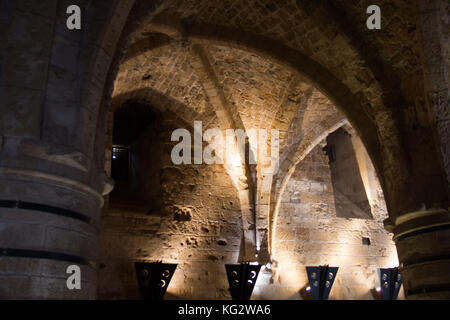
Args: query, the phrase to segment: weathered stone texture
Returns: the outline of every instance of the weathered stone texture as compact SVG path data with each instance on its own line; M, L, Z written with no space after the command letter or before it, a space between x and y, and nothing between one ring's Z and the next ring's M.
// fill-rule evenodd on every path
M102 217L102 234L100 242L100 261L102 268L99 273L98 298L139 298L137 279L134 270L134 261L160 261L179 264L168 290L167 298L211 299L228 297L227 286L224 264L238 262L243 233L239 199L227 173L221 165L173 165L170 158L171 148L177 143L170 143L170 134L177 126L167 113L164 120L151 130L147 130L140 139L135 152L136 180L132 179L132 185L136 184L137 188L135 196L127 199L124 187L119 185L119 189L112 192L110 205Z
M352 219L336 217L335 201L328 158L318 145L296 168L287 186L282 198L277 221L274 246L274 258L277 262L274 285L266 284L269 288L260 288L259 292L264 298L276 297L279 289L283 292L282 297L293 299L301 299L299 292L303 286L308 286L305 267L326 264L340 267L330 298L331 299L374 299L370 291L378 286L377 268L384 267L392 267L398 264L397 256L391 235L383 230L382 216L377 211L374 220L362 219ZM370 246L363 245L362 237L370 238ZM273 290L272 286L280 288Z
M89 218L91 223L34 210L0 208L0 246L21 249L32 248L79 255L94 262L100 247L99 298L138 298L133 260L164 260L180 263L168 293L168 298L229 298L223 264L252 258L258 250L260 262L274 261L273 272L264 269L254 295L261 298L298 298L298 288L305 283L304 265L329 263L341 266L331 298L370 298L368 292L375 283L375 267L396 265L393 243L382 224L391 230L403 229L405 220L421 230L434 225L434 210L443 221L448 217L450 164L449 133L449 76L450 72L449 3L445 0L380 0L376 3L382 8L382 30L366 29L368 0L329 1L209 0L79 0L83 13L83 30L70 32L64 25L70 0L0 1L0 192L2 200L25 201L78 212ZM170 131L177 127L191 127L194 120L202 120L205 128L237 129L255 127L280 130L280 165L277 174L260 164L251 166L173 166L170 162ZM363 180L374 220L337 218L329 170L319 142L349 121L362 141L355 149L367 149L368 156L360 156L358 164L372 162L379 179L365 173ZM66 262L0 257L0 298L95 298L97 289L94 269L86 266L82 292L64 290ZM137 156L136 166L142 174L132 178L135 188L127 190L119 182L100 219L99 210L112 185L104 171L110 172L112 118L106 117L130 101L151 107L163 115L151 139L145 135L133 150ZM411 290L419 292L442 283L448 297L448 267L445 259L437 263L413 264L404 268L405 283ZM437 247L436 239L448 240L446 233L430 233L430 238L415 236L405 242L430 261L449 254L447 246ZM408 262L409 254L404 245L398 244L400 263ZM102 237L98 247L96 227L100 220ZM363 247L360 237L369 237L372 245Z

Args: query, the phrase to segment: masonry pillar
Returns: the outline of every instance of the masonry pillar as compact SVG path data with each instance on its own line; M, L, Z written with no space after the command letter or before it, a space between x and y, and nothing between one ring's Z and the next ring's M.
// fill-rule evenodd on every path
M104 124L106 112L98 109L102 102L104 83L121 32L134 1L79 1L75 3L54 0L34 1L0 1L0 40L2 44L0 57L0 299L89 299L95 297L96 281L97 230L104 191L112 189L104 172ZM66 27L67 9L70 4L81 5L81 30L70 30ZM66 274L67 266L75 265L81 268L81 290L68 290L66 283L70 274Z
M399 216L392 225L404 282L405 293L408 299L450 299L450 217L447 192L447 205L441 205L442 209L431 209L412 212ZM446 65L446 53L445 48L448 23L444 18L447 14L448 1L435 0L419 0L417 5L425 62L425 82L428 86L427 99L433 112L440 149L445 170L447 174L447 182L450 181L449 115L448 62ZM429 190L434 190L433 194L438 194L444 189L430 186ZM417 199L425 192L414 195Z
M407 299L450 299L450 214L448 210L442 209L427 210L412 212L401 216L396 219L394 225L387 226L388 230L394 233L394 239L397 248L404 288Z
M103 201L102 193L89 186L92 176L88 168L89 164L80 153L65 154L42 144L19 138L5 137L0 155L0 299L95 299L96 289L96 276L97 234L100 208ZM81 289L69 290L66 283L69 276L66 272L70 265L80 266L81 272Z

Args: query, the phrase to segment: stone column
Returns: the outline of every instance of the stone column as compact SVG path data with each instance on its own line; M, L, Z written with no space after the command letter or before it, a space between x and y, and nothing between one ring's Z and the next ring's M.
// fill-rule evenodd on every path
M91 187L93 169L89 170L90 164L81 153L64 154L64 150L19 138L9 137L4 139L0 156L0 299L93 299L96 294L96 272L97 238L100 207L103 201L102 194ZM69 276L66 272L70 265L80 266L81 272L81 289L69 290L66 283ZM101 178L106 182L106 175ZM111 189L108 184L105 188Z
M437 135L437 139L441 149L444 166L447 174L447 180L450 184L450 81L450 52L449 48L450 38L449 28L450 24L448 6L448 1L444 0L418 0L417 4L424 56L425 60L425 83L428 87L427 98L435 119Z
M450 214L448 210L444 209L432 209L413 212L401 216L396 219L394 224L386 227L389 231L393 232L399 258L405 293L408 299L450 299Z
M426 209L404 214L392 220L391 225L387 227L394 232L394 239L396 243L404 284L405 293L408 299L450 299L450 217L448 204L438 209ZM427 86L430 108L434 114L437 132L437 140L441 150L443 162L447 175L447 181L450 181L450 175L449 120L449 92L448 85L449 77L445 46L448 39L448 22L446 9L449 1L431 0L418 0L417 5L425 61L425 82ZM431 187L429 188L437 193L442 191Z

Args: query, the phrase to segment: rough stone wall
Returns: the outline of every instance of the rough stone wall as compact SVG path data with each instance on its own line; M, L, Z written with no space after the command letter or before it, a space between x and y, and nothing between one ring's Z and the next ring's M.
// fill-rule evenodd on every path
M115 84L113 96L120 96L139 89L151 88L180 102L199 113L204 112L208 102L204 87L202 80L196 72L189 55L187 53L188 48L181 42L174 42L169 46L165 46L134 58L125 60L121 65Z
M306 134L320 134L318 123L339 113L327 97L300 78L296 73L280 63L275 63L269 59L258 54L232 47L215 45L209 42L200 42L196 39L176 39L158 38L154 35L151 41L155 40L154 46L149 47L147 42L137 44L132 47L120 67L113 95L115 104L128 99L138 99L146 101L162 109L167 108L171 109L187 122L204 119L205 124L209 122L205 117L209 114L216 115L221 120L228 118L221 110L228 110L233 116L234 127L226 126L221 129L239 128L252 129L280 129L280 151L282 152L298 142ZM257 174L251 172L251 176L256 176L256 198L257 226L258 231L257 242L261 243L267 235L268 206L272 173L257 166ZM154 96L167 97L165 101ZM244 181L243 177L239 176L238 181ZM251 194L255 190L250 188Z
M382 221L384 216L380 211L374 220L336 218L335 202L328 159L319 145L301 162L297 166L283 195L278 218L274 248L274 255L277 265L273 272L273 284L259 290L260 297L283 299L301 299L300 290L308 285L305 266L311 266L327 264L340 267L329 299L374 299L370 291L376 288L378 279L377 268L398 266L398 262L394 244L391 235L384 230ZM370 245L363 245L362 237L370 238Z
M173 165L170 156L171 149L177 143L170 143L170 136L173 129L186 127L173 121L174 115L164 114L156 129L148 128L133 148L138 180L137 189L141 195L139 201L120 198L122 193L117 195L112 192L109 207L105 209L102 218L100 245L100 264L98 290L98 299L138 299L139 295L134 265L134 261L159 261L179 264L167 292L166 299L220 299L229 298L227 279L224 264L238 262L242 238L242 219L239 198L226 170L220 165Z
M139 298L133 261L162 261L180 264L166 294L166 299L200 299L229 298L228 287L224 264L237 262L241 245L242 229L239 200L225 170L220 166L173 166L169 157L172 144L168 143L173 125L170 113L166 113L158 126L157 134L150 128L141 137L135 152L136 163L152 164L139 170L142 181L147 181L148 185L141 185L148 198L144 205L126 203L112 194L109 208L104 210L100 246L100 264L98 297L102 299ZM383 228L384 211L377 211L374 220L336 218L335 201L328 158L322 150L326 142L322 142L297 166L283 195L277 225L274 258L276 262L271 271L265 268L261 273L252 299L304 299L299 291L307 285L305 266L327 264L339 266L338 276L333 288L331 299L372 299L371 290L377 286L377 268L397 266L395 247L390 236ZM362 245L362 236L371 240L370 246Z
M221 46L209 46L208 48L213 58L211 62L215 69L219 79L225 90L227 97L236 107L241 117L246 129L257 128L266 128L274 121L275 115L283 101L283 98L289 89L288 85L293 79L293 74L281 65L275 63L258 55L247 52L243 50L238 50Z

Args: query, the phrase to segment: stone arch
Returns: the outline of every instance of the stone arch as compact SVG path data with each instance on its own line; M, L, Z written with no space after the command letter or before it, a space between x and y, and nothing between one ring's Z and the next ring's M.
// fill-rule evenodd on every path
M292 175L298 163L302 161L309 153L313 149L330 133L345 125L347 121L343 116L338 113L336 113L329 116L304 135L305 136L297 143L292 145L280 158L280 164L278 173L273 177L270 201L269 218L269 230L268 245L269 253L271 253L276 225L276 219L282 195L291 175Z
M192 124L195 119L199 119L201 117L199 113L180 102L154 89L146 87L148 88L143 88L129 91L116 96L112 99L111 108L111 112L113 112L123 104L128 101L142 102L151 105L159 111L163 111L167 110L177 114L180 119L188 124ZM214 116L208 113L206 121L211 121Z
M159 49L171 43L170 36L176 35L188 39L192 39L239 49L251 52L278 62L291 70L320 90L346 114L349 120L354 124L357 131L362 128L362 138L377 170L381 170L383 161L382 148L387 146L380 142L378 135L373 135L373 132L378 132L377 125L373 125L370 116L360 112L360 98L355 95L326 69L299 52L286 46L279 42L262 36L222 26L206 25L198 25L180 22L174 23L172 18L170 26L160 22L158 29L167 32L167 37L155 37L156 41L142 40L131 47L129 53L124 59L129 60L149 50ZM268 235L269 240L276 211L271 204L269 208ZM397 157L395 165L402 166L402 157ZM393 125L395 121L388 116L385 120ZM395 151L400 152L398 147L400 142L389 141L396 144ZM365 124L358 127L358 123ZM270 204L276 203L271 200ZM263 248L266 243L262 243ZM321 81L317 82L318 77Z
M323 66L298 51L279 42L263 36L228 27L203 24L185 23L180 33L183 37L208 40L216 44L228 46L252 52L275 61L288 67L295 72L299 73L329 98L346 116L360 135L371 157L375 167L382 177L396 166L401 173L406 166L401 145L398 136L395 123L388 108L379 114L383 124L376 124L378 120L363 107L366 103L361 95L355 95ZM380 135L380 131L386 130L391 133L388 140L383 140ZM144 51L145 41L140 44L140 52ZM387 158L391 165L383 164ZM397 154L395 156L389 155L392 151ZM383 188L387 187L381 179ZM397 187L395 192L400 192Z
M224 94L220 83L210 64L210 58L199 43L193 43L190 49L187 53L194 62L193 67L195 73L199 78L202 83L207 83L205 93L209 100L207 108L209 108L213 102L216 108L206 110L201 114L189 108L175 99L167 98L177 106L184 106L176 109L176 113L185 115L191 122L201 119L207 123L213 120L217 120L219 127L224 130L229 129L245 129L240 115L230 103ZM252 261L255 255L254 251L255 247L254 222L253 212L254 194L253 182L251 178L251 168L247 162L242 161L243 165L238 166L225 163L224 165L239 194L242 212L242 217L244 229L245 249L245 253L243 259L247 261ZM134 90L132 85L131 88L119 89L114 94L114 101L118 96L127 97L133 97L140 95L139 90ZM241 149L231 151L241 159L245 159L245 154L241 154ZM152 46L152 49L161 48L161 46L173 44L169 41L162 41L160 46ZM246 150L249 150L248 141L246 141ZM159 91L158 96L164 95ZM127 62L133 59L128 57ZM140 56L134 56L137 60ZM203 119L205 113L207 118ZM156 90L150 89L153 93Z
M127 207L127 192L123 192L118 188L112 192L108 210L104 211L103 219L105 227L100 234L100 249L99 261L106 267L98 273L98 294L100 299L140 299L133 267L135 261L150 262L160 260L165 262L179 264L165 296L165 300L178 297L194 299L204 299L212 297L228 298L226 284L222 279L226 278L224 263L234 263L240 259L242 225L240 199L228 173L222 165L174 165L170 158L170 150L177 142L170 143L170 136L175 128L186 128L192 134L192 124L176 115L169 106L165 112L158 110L158 120L145 130L136 143L128 144L133 153L133 182L139 177L137 187L131 190L140 191L142 201ZM164 102L158 103L158 97L146 99L164 108ZM186 281L190 282L198 289L194 290L186 289ZM119 237L120 241L112 249L109 244ZM162 101L168 101L169 97L161 95ZM187 109L187 107L178 103L180 108ZM145 102L136 98L134 102Z
M108 111L107 124L105 124L106 132L106 136L105 141L106 149L104 161L104 166L107 173L110 173L110 161L112 154L112 142L113 116L115 111L122 107L123 104L128 102L145 104L151 106L160 112L168 111L174 114L180 122L185 124L187 128L193 129L193 124L195 120L200 118L198 112L188 107L182 103L152 88L142 88L122 93L117 95L112 98L110 109ZM203 120L208 123L214 120L214 115L210 114Z
M315 85L323 91L346 112L349 119L359 132L377 170L380 174L383 189L393 190L387 193L387 200L391 213L397 215L417 207L417 197L411 196L411 185L414 185L411 167L411 158L418 155L409 154L412 149L410 145L406 149L402 147L402 136L398 121L403 122L402 115L397 110L402 101L393 107L389 101L399 101L400 94L386 89L383 85L383 79L376 79L376 93L369 99L364 92L352 93L346 86L333 76L329 70L296 50L285 45L273 46L278 42L265 36L253 34L225 26L213 26L207 23L198 24L189 18L181 21L175 17L162 17L159 21L154 19L154 9L159 6L145 6L142 2L138 1L131 15L135 21L128 24L123 33L120 47L125 48L128 38L145 22L150 22L157 25L157 31L164 31L170 36L194 36L230 41L248 47L265 47L265 52L270 51L272 56L278 56L280 60L295 66L303 59L302 68L309 80L316 81ZM371 58L370 54L365 45L358 45L357 40L361 33L348 26L351 21L347 18L332 24L337 32L343 34L343 42L361 58L363 63L367 63L368 70L374 75L382 75L376 59ZM326 5L323 9L327 15L342 11L343 7ZM166 1L161 8L175 5L174 1ZM117 66L123 54L123 49L121 54L113 62ZM315 23L322 24L322 20L318 18L315 10ZM383 63L383 69L393 70L387 64ZM110 83L114 76L113 71L108 78ZM400 181L394 188L392 181ZM366 114L361 113L361 108L365 110ZM297 8L304 10L298 3ZM376 125L366 126L375 122ZM423 199L428 202L432 200Z

